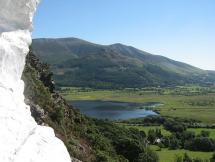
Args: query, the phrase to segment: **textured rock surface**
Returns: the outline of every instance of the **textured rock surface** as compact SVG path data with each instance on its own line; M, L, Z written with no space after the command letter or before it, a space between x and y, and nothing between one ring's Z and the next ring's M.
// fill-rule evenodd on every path
M67 162L71 161L68 153L62 141L56 138L53 129L48 127L38 126L35 121L31 116L30 109L24 102L24 97L23 92L24 88L24 84L21 77L25 62L25 57L29 51L28 47L31 43L31 30L32 18L38 3L38 0L0 0L0 4L1 8L0 13L0 131L0 162Z

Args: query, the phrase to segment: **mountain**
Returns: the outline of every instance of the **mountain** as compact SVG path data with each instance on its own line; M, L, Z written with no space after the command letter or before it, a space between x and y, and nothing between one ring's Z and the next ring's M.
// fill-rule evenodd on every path
M214 83L215 79L215 75L211 72L202 70L187 64L169 59L165 57L151 54L132 47L121 44L105 45L100 45L75 38L62 38L58 39L34 39L32 45L34 53L43 61L51 65L51 68L54 73L54 78L56 83L61 86L76 86L100 88L116 88L135 87L158 86L168 86L181 85L191 83L198 83L202 84L207 83Z

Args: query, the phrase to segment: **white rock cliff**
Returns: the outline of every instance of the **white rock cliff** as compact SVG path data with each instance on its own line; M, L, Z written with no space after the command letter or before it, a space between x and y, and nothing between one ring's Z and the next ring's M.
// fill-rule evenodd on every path
M52 128L37 125L31 115L29 107L25 105L23 92L24 88L24 84L21 77L25 62L25 58L29 50L29 45L31 44L31 40L32 18L39 0L0 0L1 9L0 10L0 162L72 162L66 148L63 143L63 142L56 138Z

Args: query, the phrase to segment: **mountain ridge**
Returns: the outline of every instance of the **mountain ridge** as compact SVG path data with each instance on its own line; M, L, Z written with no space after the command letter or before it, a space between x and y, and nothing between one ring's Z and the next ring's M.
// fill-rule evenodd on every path
M63 86L82 86L102 88L117 88L134 87L157 86L163 86L180 85L194 83L198 83L202 84L207 83L214 83L215 78L212 72L201 69L182 62L176 61L163 56L151 54L131 46L124 45L120 43L117 43L109 45L101 45L93 43L81 39L69 37L71 38L39 38L33 40L32 47L36 55L43 61L51 65L51 68L54 73L54 78L57 84Z
M115 43L106 45L95 43L89 42L91 41L86 41L86 40L73 37L65 37L63 38L37 38L33 39L33 41L48 40L46 41L51 40L51 41L58 40L67 40L78 41L83 43L84 42L88 44L99 46L108 47L122 46L135 49L135 50L139 50L139 51L144 53L146 55L151 55L157 57L162 57L166 59L174 61L179 63L183 63L193 67L197 68L201 70L204 70L200 68L193 65L191 65L182 61L177 61L165 56L156 54L153 54L140 49L136 48L135 47L131 45L127 45L122 43ZM203 71L208 71L215 72L215 70L205 70Z

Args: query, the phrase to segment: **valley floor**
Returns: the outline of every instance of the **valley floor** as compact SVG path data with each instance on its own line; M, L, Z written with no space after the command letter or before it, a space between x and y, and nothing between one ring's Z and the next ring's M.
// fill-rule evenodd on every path
M165 88L156 88L134 89L112 90L95 90L88 88L81 88L67 87L62 88L61 93L67 100L97 100L110 101L131 102L143 103L146 102L158 102L162 103L162 106L155 108L155 111L159 113L162 116L175 117L193 119L209 124L215 124L215 87L186 86L187 87Z
M205 125L215 125L215 87L185 86L187 87L163 88L156 88L134 89L112 90L96 90L88 88L63 87L60 92L65 98L67 100L94 100L109 101L132 102L140 103L151 102L157 102L162 103L162 105L152 109L157 112L162 116L165 117L189 119L193 119L202 123ZM181 149L171 150L167 148L161 148L158 146L150 145L151 149L157 152L160 162L171 162L175 161L176 156L183 156L185 152L192 158L208 159L212 156L213 152L198 152ZM171 136L171 132L165 130L162 125L154 126L144 126L136 124L120 123L117 122L117 125L128 128L135 128L148 134L149 130L156 129L160 129L163 136ZM210 132L210 138L215 139L215 129L203 128L189 128L188 131L191 131L198 135L200 134L202 130Z

